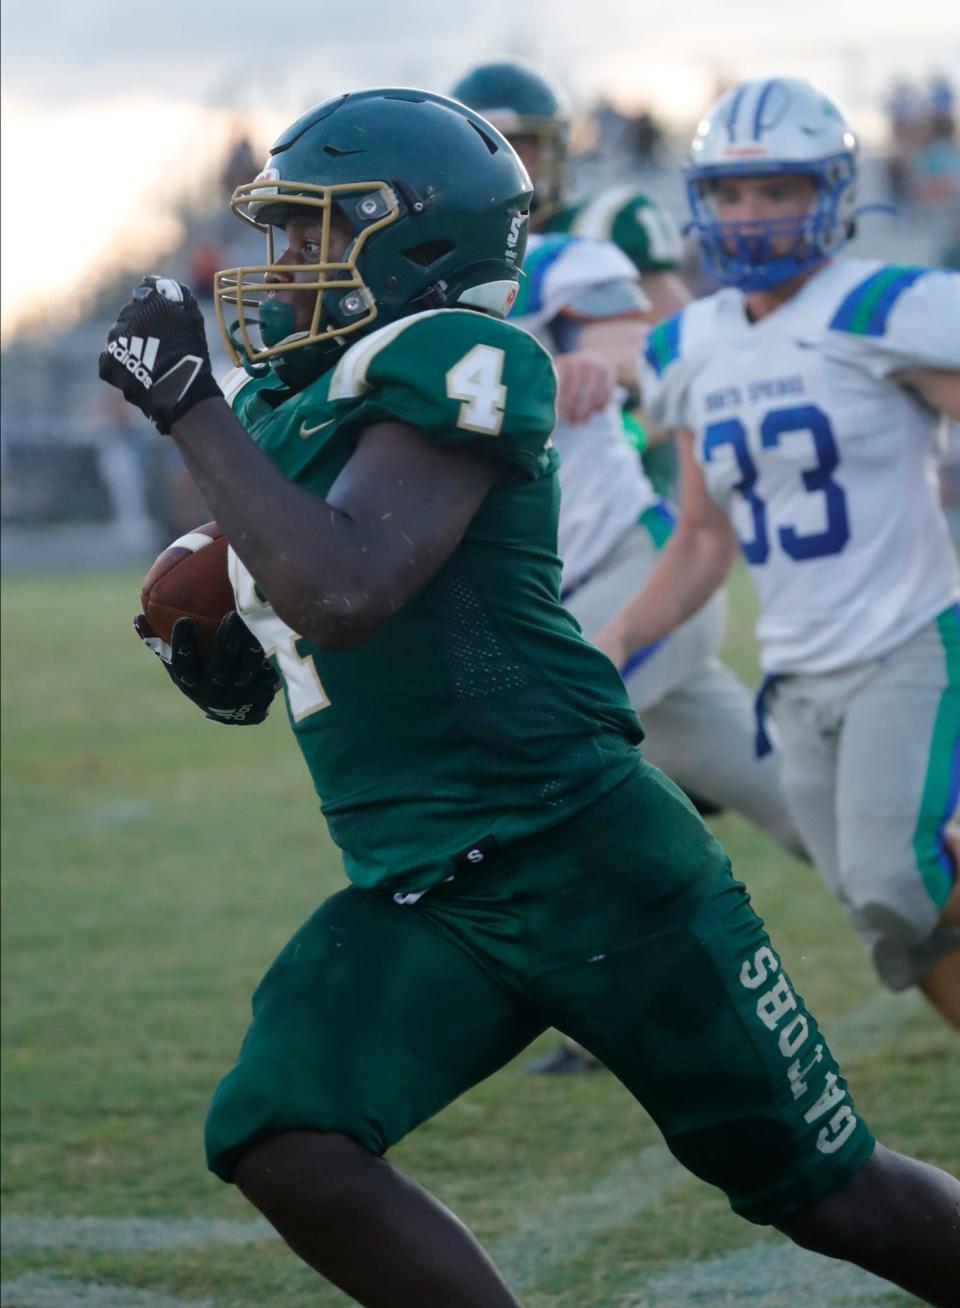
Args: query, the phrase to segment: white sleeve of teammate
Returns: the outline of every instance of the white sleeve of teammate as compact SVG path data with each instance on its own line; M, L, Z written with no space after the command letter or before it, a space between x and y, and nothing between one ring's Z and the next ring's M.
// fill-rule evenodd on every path
M865 356L866 369L878 380L896 372L912 368L960 369L960 272L936 269L926 273L901 292L889 313L883 334L878 336L848 336L847 342L856 343Z
M550 322L561 313L586 322L640 312L649 307L649 302L642 289L639 274L627 256L609 241L584 238L571 239L561 253L551 264L544 276L541 293L542 305L539 313L532 315L539 322Z

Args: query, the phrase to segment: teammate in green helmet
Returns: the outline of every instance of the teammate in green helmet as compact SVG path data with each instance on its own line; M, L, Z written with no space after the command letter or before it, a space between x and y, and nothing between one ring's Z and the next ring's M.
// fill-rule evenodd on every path
M531 213L531 231L544 235L564 233L612 242L629 257L642 276L647 306L632 324L591 323L584 333L579 348L604 360L614 371L630 402L625 425L639 446L645 471L661 495L676 499L678 466L673 443L654 431L637 410L636 362L649 328L682 309L691 300L680 274L683 254L681 236L671 214L632 183L619 184L575 201L570 197L569 148L570 112L563 92L541 71L520 60L502 60L478 64L456 81L451 94L484 115L500 129L521 156L532 177L536 189ZM563 413L567 390L562 373L559 403Z
M664 207L629 182L605 189L595 196L573 200L570 195L569 158L570 110L564 92L540 71L521 60L503 60L478 64L458 79L449 93L490 120L512 144L529 170L536 190L531 213L531 230L543 233L567 233L611 241L626 253L643 276L644 290L649 300L648 321L654 323L683 307L690 300L679 275L683 254L681 236L673 217Z

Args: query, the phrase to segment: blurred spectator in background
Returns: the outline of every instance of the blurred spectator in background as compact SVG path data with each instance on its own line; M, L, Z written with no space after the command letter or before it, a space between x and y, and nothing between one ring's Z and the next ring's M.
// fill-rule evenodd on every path
M898 79L893 85L885 105L890 135L891 150L888 168L888 184L891 198L898 203L908 199L909 160L922 139L924 118L921 101L914 87L904 79Z
M929 97L930 129L934 136L953 137L955 133L955 94L953 86L946 75L937 73L930 78Z
M231 197L238 186L253 180L259 171L259 165L249 138L243 128L239 126L235 130L234 141L226 160L222 175L222 186L227 200Z
M609 101L602 97L597 103L592 115L596 130L595 151L599 156L608 156L617 152L620 147L627 124L627 118Z
M960 149L955 139L940 137L932 140L917 153L911 162L910 183L910 197L914 204L925 206L955 205L960 203Z
M649 165L655 162L663 137L663 129L648 109L643 109L635 116L628 119L625 125L621 140L631 162L641 165Z
M938 74L931 78L927 100L923 136L910 162L910 187L912 201L922 205L960 205L960 147L957 142L954 109L955 98L952 86L944 76Z
M203 241L192 248L189 254L189 265L188 280L191 287L198 298L213 300L214 274L228 262L223 247L215 241Z
M888 166L888 184L892 200L899 204L922 207L936 211L951 205L960 205L960 148L956 139L955 94L953 86L946 76L938 73L931 76L926 93L922 95L906 81L896 81L886 105L890 134L890 156Z

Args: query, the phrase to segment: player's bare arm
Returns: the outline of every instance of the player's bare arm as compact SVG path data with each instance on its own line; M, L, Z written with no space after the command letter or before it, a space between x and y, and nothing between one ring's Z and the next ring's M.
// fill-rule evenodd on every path
M647 583L607 626L593 636L594 641L620 666L634 651L658 640L696 612L725 580L737 554L738 546L727 516L711 499L693 454L693 434L685 428L677 431L677 443L681 461L682 500L679 522Z
M646 433L646 442L644 448L650 448L667 444L674 439L675 430L669 427L659 426L647 415L646 411L642 409L635 411L635 417L644 426Z
M617 382L627 390L632 399L638 395L637 365L639 356L644 347L650 324L639 315L634 316L599 319L586 323L582 330L579 343L581 349L603 360L614 372Z
M557 378L557 413L559 421L572 426L581 425L593 414L605 408L613 398L616 381L614 369L601 357L582 351L576 351L568 354L557 356L554 362Z
M224 402L211 399L195 407L170 429L190 470L228 539L285 623L322 649L345 649L364 641L424 587L448 558L500 473L497 465L472 452L443 450L413 427L396 422L378 424L363 431L355 451L324 500L286 479L249 437Z
M643 270L643 288L650 302L650 308L645 315L648 328L682 310L691 300L690 294L678 273L671 271L660 271L652 272Z
M285 478L230 411L212 377L202 317L191 291L166 278L146 277L121 313L101 360L101 375L111 380L180 446L183 457L223 531L284 622L321 648L346 649L368 638L430 579L453 550L497 476L496 464L464 450L439 450L413 428L397 422L379 424L359 436L357 449L326 500ZM152 342L153 377L130 370L123 341ZM289 286L295 278L284 269L276 278L277 300L287 297L303 317L305 297ZM313 226L294 227L290 249L310 248Z
M917 368L900 371L893 374L893 379L913 390L934 410L944 414L955 421L960 421L960 371L950 369Z

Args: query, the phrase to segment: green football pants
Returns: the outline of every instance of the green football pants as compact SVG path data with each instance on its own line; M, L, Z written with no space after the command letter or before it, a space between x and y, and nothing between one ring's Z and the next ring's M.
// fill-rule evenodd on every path
M254 994L253 1018L238 1059L215 1093L207 1124L208 1165L225 1180L251 1144L282 1131L309 1130L346 1133L378 1155L513 1057L548 1026L562 1030L599 1057L653 1116L675 1156L699 1177L724 1189L734 1209L754 1222L773 1222L843 1185L869 1156L874 1145L813 1017L791 985L742 884L733 879L724 853L681 792L654 767L640 762L636 774L571 819L432 889L414 904L399 905L390 893L349 887L328 899L286 945Z

